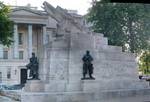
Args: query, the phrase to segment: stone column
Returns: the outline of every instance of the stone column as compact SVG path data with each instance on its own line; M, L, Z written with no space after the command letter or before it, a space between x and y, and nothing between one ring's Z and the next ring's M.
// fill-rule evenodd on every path
M46 41L46 26L44 24L43 29L43 44L44 46L47 42Z
M4 58L3 57L3 46L4 45L0 44L0 59Z
M18 59L17 58L19 57L18 52L18 25L16 24L14 24L14 54L13 52L14 58Z
M28 25L28 57L30 58L32 55L32 25Z

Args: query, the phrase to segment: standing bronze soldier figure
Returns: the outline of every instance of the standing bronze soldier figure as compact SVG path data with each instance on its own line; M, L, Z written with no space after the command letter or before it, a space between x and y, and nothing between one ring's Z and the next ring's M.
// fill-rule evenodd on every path
M89 79L96 79L92 76L93 72L93 68L94 70L92 62L93 60L93 58L90 54L90 51L86 51L86 53L83 57L82 59L83 61L83 78L81 79L87 79L86 76L87 73L89 73Z

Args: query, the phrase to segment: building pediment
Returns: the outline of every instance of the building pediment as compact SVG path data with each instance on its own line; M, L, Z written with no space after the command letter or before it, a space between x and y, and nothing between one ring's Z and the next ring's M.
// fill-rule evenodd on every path
M44 16L47 16L46 12L45 12L38 10L33 10L29 8L22 8L21 7L13 9L10 15L16 16L19 15L24 16L22 15L27 16L42 16L40 17Z
M13 10L12 15L25 15L28 16L26 15L31 16L42 16L40 15L29 11L23 10L17 10L19 11L14 11Z
M29 8L22 8L21 7L13 9L11 13L10 14L10 19L17 23L31 23L29 22L33 23L42 24L46 24L48 17L46 13L46 12L38 10L33 10Z

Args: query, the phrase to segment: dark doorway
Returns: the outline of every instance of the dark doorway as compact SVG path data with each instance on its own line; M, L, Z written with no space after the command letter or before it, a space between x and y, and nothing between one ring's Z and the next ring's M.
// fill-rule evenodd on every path
M21 84L25 84L27 79L27 69L21 69Z

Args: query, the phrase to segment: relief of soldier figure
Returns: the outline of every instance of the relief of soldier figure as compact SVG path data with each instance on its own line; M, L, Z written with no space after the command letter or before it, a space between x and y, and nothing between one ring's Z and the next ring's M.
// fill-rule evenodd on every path
M36 56L35 57L35 53L32 53L32 58L31 56L29 64L26 65L28 71L29 70L30 70L29 77L32 77L31 80L35 79L39 79L38 76L38 71L39 67L38 69L39 65L38 60Z
M83 76L82 80L87 79L96 79L91 75L93 74L93 70L94 68L92 63L93 59L94 58L90 55L90 51L87 50L85 55L84 55L82 59L83 63ZM86 78L86 74L89 74L89 78Z

